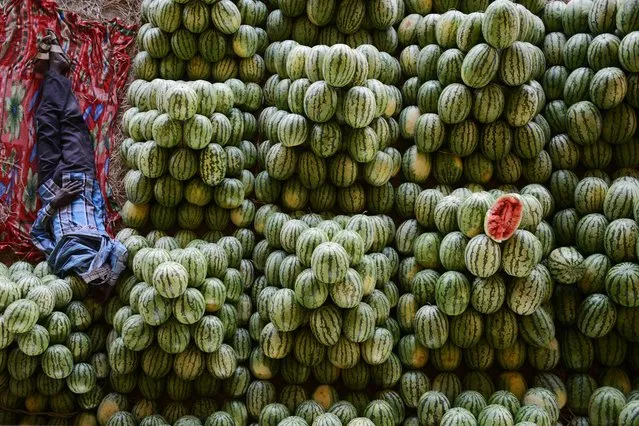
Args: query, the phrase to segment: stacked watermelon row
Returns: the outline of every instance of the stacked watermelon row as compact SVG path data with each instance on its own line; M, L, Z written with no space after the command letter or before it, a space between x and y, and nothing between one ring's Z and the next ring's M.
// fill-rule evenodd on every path
M457 190L449 197L429 188L418 195L414 207L415 219L408 220L398 227L396 245L401 254L413 253L412 264L424 269L414 275L409 289L400 298L409 311L424 302L429 304L416 313L415 320L429 318L428 324L444 324L444 333L422 334L423 344L446 347L447 343L459 352L493 351L497 362L506 370L511 392L526 390L526 381L518 371L527 359L529 365L540 372L534 380L556 391L562 408L566 403L575 414L588 414L588 399L596 387L594 378L586 374L596 360L603 368L599 385L617 387L627 394L635 386L622 366L628 352L627 342L636 342L636 309L632 308L638 286L636 256L637 229L632 210L618 211L621 206L632 206L636 199L637 180L624 177L614 182L609 195L605 183L598 178L589 177L580 182L575 191L566 201L584 215L582 221L574 208L569 209L577 219L571 224L560 210L553 219L554 199L549 191L536 183L522 188L520 195L503 195L497 200L511 199L506 209L497 209L499 202L491 207L484 223L486 235L472 235L472 214L467 211L473 198L481 199L482 193L467 193L463 202L458 198L464 191ZM506 222L496 214L500 211L512 214L518 199L524 207L516 221L522 229L531 226L539 240L544 261L519 277L508 261L508 253L503 242L500 251L491 240L502 242ZM460 285L451 297L438 293L443 277L451 272L440 275L434 269L470 271L475 278L471 286ZM558 368L580 374L570 375L566 384L549 370ZM500 258L502 263L500 273L492 269ZM523 256L515 266L526 267ZM619 218L609 222L606 216ZM441 231L451 232L442 238ZM459 303L457 312L452 301ZM422 280L422 274L433 278ZM447 336L453 343L444 342ZM559 331L554 339L555 327ZM594 190L599 182L599 191Z
M552 137L546 149L554 171L547 184L554 198L555 209L551 222L558 248L546 261L561 262L553 277L557 283L553 297L556 306L560 364L568 373L565 382L569 406L580 422L601 423L601 408L611 409L611 418L616 418L624 402L622 397L635 387L626 360L634 368L631 353L638 339L636 332L639 315L633 296L637 291L636 215L631 210L637 199L637 168L639 157L637 139L636 70L628 59L636 55L637 24L632 22L634 3L599 0L592 2L551 3L545 8L543 16L547 31L543 47L547 68L541 81L548 101L543 113L552 130ZM620 394L596 389L610 384L622 392ZM594 364L603 368L597 377L591 373ZM619 417L619 424L632 424L627 417Z
M636 324L639 319L639 311L636 297L639 286L639 266L637 262L637 216L627 206L637 205L639 184L634 178L624 177L616 179L610 186L603 179L596 177L587 177L577 182L573 196L564 201L570 206L554 213L553 226L558 247L548 256L547 263L556 284L553 300L560 314L555 316L558 329L560 363L568 373L566 384L573 413L583 416L592 415L588 403L596 389L596 384L613 386L626 395L634 387L629 370L624 369L625 359L633 342L639 341ZM589 373L595 363L603 367L597 380Z
M207 218L216 214L212 209L234 210L240 208L252 191L254 179L251 170L257 159L256 147L250 140L255 132L256 121L253 115L238 108L236 100L246 92L245 83L211 83L203 80L181 83L157 79L150 82L135 80L130 87L129 97L133 106L124 114L123 123L129 136L120 147L120 153L129 169L123 181L128 201L123 207L123 219L128 226L143 227L149 219L154 229L167 230L177 225L182 229L196 230Z
M326 363L340 369L349 369L368 364L375 379L382 381L387 368L399 368L399 360L392 352L394 323L389 320L391 309L396 305L398 288L390 279L398 256L392 248L387 246L393 238L394 225L389 217L356 215L352 217L341 216L310 225L301 219L293 219L283 212L273 212L273 208L267 205L263 208L272 210L264 224L264 239L256 247L253 260L257 270L265 274L256 280L254 303L258 309L253 318L257 323L264 324L259 339L260 348L267 357L275 360L292 358L306 368Z
M117 235L129 251L129 269L106 306L84 298L87 290L77 278L57 279L41 263L36 270L22 262L0 273L0 372L0 406L34 413L83 411L75 422L113 426L368 425L536 425L639 424L639 261L639 189L637 124L639 4L631 0L518 1L460 0L144 0L135 69L123 122L128 138L120 148L129 171L123 183L129 200L122 210L127 227ZM1 411L2 424L18 423L15 413ZM22 423L41 424L48 421L34 414ZM149 225L154 229L142 237L137 229ZM53 318L64 323L60 331L50 326ZM45 313L53 293L53 311Z
M266 74L263 56L269 40L264 28L268 12L266 4L255 0L235 2L228 0L216 2L153 0L142 3L142 17L146 22L139 30L137 40L139 52L134 59L134 74L137 79L131 84L127 96L131 107L123 116L123 129L128 138L121 144L121 153L125 164L130 170L124 180L128 203L123 206L122 213L125 224L136 228L150 224L154 229L167 230L177 227L190 230L196 229L217 213L209 211L208 206L230 210L241 208L246 198L252 195L255 177L251 171L257 161L257 150L253 142L256 132L256 119L253 113L262 107L262 83Z
M113 326L112 339L108 347L109 360L114 371L138 378L132 387L110 387L116 393L110 395L119 410L126 410L133 401L131 393L138 391L143 395L130 409L137 420L160 412L170 425L189 413L204 418L217 409L223 409L232 413L238 423L245 405L238 405L252 379L253 361L249 362L253 347L247 326L252 310L251 298L245 292L253 283L254 268L249 259L252 248L253 235L239 230L233 237L211 232L200 238L193 232L181 232L173 237L161 232L153 232L144 237L128 228L118 234L132 255L131 266L132 273L118 284L118 296L108 303L106 319ZM98 408L98 421L105 422L101 417L114 414ZM219 397L221 391L229 398L223 405Z
M2 396L2 406L11 409L25 409L31 412L71 413L78 408L85 410L95 409L103 397L102 390L97 384L99 380L107 378L111 371L106 352L107 330L102 324L103 307L93 299L87 299L88 286L78 277L59 278L51 273L46 262L39 263L35 267L25 262L16 262L8 268L0 264L0 392ZM8 416L2 423L13 423Z
M636 167L639 163L636 139L633 139L637 126L637 101L636 64L629 62L629 58L636 55L638 33L630 28L623 13L616 14L616 2L598 0L593 7L581 7L581 2L574 2L568 5L554 3L544 12L547 31L544 43L544 50L547 66L542 82L548 100L544 114L554 133L550 145L553 168L574 171L579 165L587 170L587 174L609 180L605 170L614 165L613 178L628 175L637 176ZM615 14L620 22L616 24Z
M274 74L264 83L265 108L260 114L257 125L263 139L259 146L261 171L256 178L256 198L263 203L278 203L288 211L301 210L309 206L314 211L322 212L337 209L346 214L360 213L368 208L377 212L378 194L386 194L392 190L391 179L400 171L402 154L392 146L398 137L396 117L401 103L401 95L395 85L399 76L399 62L387 53L381 52L373 45L365 44L352 48L344 44L306 46L292 40L270 43L265 56L267 70Z
M603 179L609 185L613 179L623 176L637 176L636 168L639 163L635 134L637 117L632 68L624 69L620 64L621 56L626 55L633 36L627 25L621 22L628 19L630 10L621 9L618 15L616 5L608 1L597 1L593 8L579 1L566 6L554 2L545 9L544 15L547 31L544 42L544 50L547 66L542 82L547 98L547 104L543 113L552 129L553 136L547 148L554 172L550 180L550 188L556 188L554 194L559 208L572 207L570 194L579 180L576 171L583 171L583 177L595 177ZM602 99L602 89L615 99L607 100ZM627 37L625 47L620 49L620 40ZM613 34L616 28L617 17L620 22L617 35ZM616 76L618 86L612 76Z
M458 10L449 10L439 14L406 16L400 28L400 38L404 43L399 57L405 79L402 88L404 106L399 119L401 136L414 143L403 155L422 159L422 175L403 172L404 181L422 185L433 180L439 184L454 187L464 183L473 186L498 183L508 190L523 179L527 183L541 183L548 179L551 169L539 167L536 163L551 136L551 130L541 113L545 105L545 92L538 82L545 70L544 52L538 47L544 40L544 22L522 5L507 1L496 1L465 14Z
M545 235L536 232L543 219L542 207L531 187L522 188L522 194L503 194L499 191L473 193L466 189L446 195L434 189L423 190L418 196L414 206L414 218L405 221L398 227L395 244L400 254L406 256L402 261L406 275L399 277L401 293L396 314L403 328L413 333L420 344L438 354L433 360L438 370L454 372L463 360L470 370L463 382L463 386L489 395L496 385L486 373L495 363L505 370L499 377L499 387L507 389L521 398L526 389L526 381L519 371L524 363L526 352L539 354L529 358L529 365L541 372L549 370L535 359L544 359L547 349L556 344L552 308L548 306L553 290L553 281L547 268L539 261L547 255L552 241ZM462 387L460 379L454 374L449 373L453 389ZM549 376L550 382L562 382Z
M438 348L445 344L449 336L458 347L471 348L478 344L483 334L490 344L497 350L509 348L517 339L517 328L526 343L534 347L544 347L553 339L555 331L550 318L541 307L542 303L549 300L552 290L551 274L540 262L544 253L544 243L534 233L542 218L541 205L533 195L503 195L496 199L488 192L467 193L462 199L458 194L445 197L428 189L418 197L419 219L408 220L398 227L397 244L412 255L420 269L406 295L408 301L417 297L411 290L421 296L418 305L425 304L415 315L415 327L419 326L418 336L427 347ZM435 280L433 288L431 282L422 282L422 276ZM429 231L436 227L435 222L439 223L439 232ZM441 333L433 326L439 322ZM418 282L426 288L415 287ZM481 324L486 323L486 334Z
M313 424L364 426L372 426L380 424L452 424L494 424L513 424L516 420L518 425L532 424L551 424L552 419L558 415L559 411L552 393L543 388L531 388L521 402L512 393L505 391L494 392L488 399L474 391L464 391L451 402L443 393L435 390L427 390L425 385L422 395L410 394L414 399L413 405L416 409L417 416L405 417L403 409L398 404L399 395L393 391L383 391L378 393L376 398L367 403L360 401L326 401L318 402L314 400L302 401L295 410L291 411L284 403L270 403L264 406L259 418L260 424L304 425ZM218 417L220 413L214 413L207 421L213 416ZM411 388L406 390L411 394Z
M430 7L426 2L416 1L401 2L380 0L367 1L359 0L338 1L334 0L311 0L307 1L270 1L271 10L266 21L266 32L271 43L294 40L305 46L345 44L353 48L363 45L375 45L383 52L393 54L397 46L397 32L395 27L407 13L429 13Z
M398 137L396 117L401 106L401 94L396 86L401 78L399 63L392 55L397 46L397 32L394 27L407 12L424 12L428 9L418 2L372 1L313 1L272 2L274 7L268 16L266 29L270 42L265 53L266 70L271 74L264 85L265 108L260 115L260 166L262 171L256 178L256 198L265 203L279 202L288 212L308 207L317 212L337 210L346 214L354 214L368 210L379 213L387 213L393 190L389 180L400 172L401 154L393 145Z
M133 59L134 74L138 78L150 81L156 78L171 80L209 80L220 82L239 78L242 82L259 84L263 81L265 74L263 54L269 40L264 28L268 12L266 4L256 0L244 0L236 2L230 0L204 1L144 0L142 4L142 18L145 23L140 28L137 38L137 43L140 51Z

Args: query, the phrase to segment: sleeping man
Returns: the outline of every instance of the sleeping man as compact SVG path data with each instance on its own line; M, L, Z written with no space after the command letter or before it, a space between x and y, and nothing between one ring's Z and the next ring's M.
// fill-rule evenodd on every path
M37 130L37 153L39 160L39 195L43 203L31 228L31 235L34 243L45 255L53 273L62 277L75 273L89 285L92 294L100 301L105 301L125 267L127 251L121 243L110 238L105 228L105 202L95 176L93 145L90 134L66 74L70 67L70 62L60 46L55 35L51 31L39 41L39 52L35 62L35 71L44 75L40 102L36 112Z

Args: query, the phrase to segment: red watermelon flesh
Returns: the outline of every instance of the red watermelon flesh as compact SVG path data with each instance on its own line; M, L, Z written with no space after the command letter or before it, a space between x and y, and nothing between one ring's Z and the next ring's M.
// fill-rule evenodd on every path
M485 232L490 238L499 243L508 239L513 235L518 228L523 215L523 204L521 200L517 195L511 194L507 194L499 197L487 212L484 223L484 228Z

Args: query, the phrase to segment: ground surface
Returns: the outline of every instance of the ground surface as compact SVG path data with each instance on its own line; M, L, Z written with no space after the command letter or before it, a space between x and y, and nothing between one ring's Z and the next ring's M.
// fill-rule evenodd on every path
M114 18L118 18L123 22L127 24L137 24L139 20L139 13L141 0L57 0L59 7L63 10L72 11L77 13L85 19L98 20L108 20Z

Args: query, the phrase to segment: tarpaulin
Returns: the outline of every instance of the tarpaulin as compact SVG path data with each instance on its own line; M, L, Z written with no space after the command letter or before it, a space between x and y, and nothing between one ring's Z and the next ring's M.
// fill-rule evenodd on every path
M131 62L127 49L134 40L135 30L115 20L104 22L83 21L77 14L62 12L52 0L5 0L0 20L0 250L8 249L25 258L36 259L40 256L29 239L29 229L40 206L37 195L38 167L34 114L39 101L40 80L33 72L32 59L37 52L37 35L46 33L47 27L54 30L74 65L69 77L92 136L95 148L96 173L107 201L109 226L117 217L115 206L110 201L107 181L110 153L116 128L119 124L116 117Z

